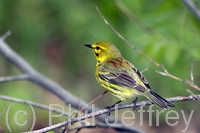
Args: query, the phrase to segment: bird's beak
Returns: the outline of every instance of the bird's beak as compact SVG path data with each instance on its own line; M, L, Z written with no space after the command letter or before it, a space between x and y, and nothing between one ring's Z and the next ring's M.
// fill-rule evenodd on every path
M88 47L89 48L93 49L92 45L90 44L85 44L84 46Z

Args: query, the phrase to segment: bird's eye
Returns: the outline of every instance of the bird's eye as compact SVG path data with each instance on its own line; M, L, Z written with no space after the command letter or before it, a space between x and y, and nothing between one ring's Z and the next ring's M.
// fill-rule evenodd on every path
M99 50L101 48L98 46L97 45L96 50Z

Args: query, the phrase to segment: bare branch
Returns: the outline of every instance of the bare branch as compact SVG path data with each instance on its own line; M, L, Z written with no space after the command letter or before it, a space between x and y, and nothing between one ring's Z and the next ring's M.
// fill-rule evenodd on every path
M113 125L115 124L112 125L100 124L97 124L95 125L83 126L72 128L68 130L69 132L72 131L76 130L81 131L79 130L87 128L91 129L104 128L104 129L108 128L106 129L110 128L114 129L119 132L123 132L121 131L125 132L136 133L145 133L141 131L132 127L124 125L118 124Z
M200 91L200 88L196 85L190 81L186 79L186 80L179 78L169 73L164 67L165 66L161 66L161 68L162 68L164 72L156 71L158 73L164 76L166 76L181 82L195 89Z
M54 112L55 113L62 114L64 116L68 116L70 115L66 112L53 108L42 104L26 100L23 100L19 99L6 96L0 95L0 99L8 101L10 101L23 104L30 106L30 105L37 108L45 110Z
M2 35L0 39L4 40L9 36L10 36L12 32L11 31L7 31L3 36Z
M8 110L11 105L7 106L7 107L0 115L0 117Z
M64 89L64 88L57 84L55 82L48 78L38 72L29 64L18 54L7 45L4 41L4 39L11 33L7 32L4 36L0 37L0 52L5 58L19 69L23 73L28 76L28 80L34 83L51 92L58 97L63 101L64 101L66 105L69 104L73 107L75 108L79 108L78 105L79 101L80 102L80 106L81 108L87 105L86 102L85 102L81 100L81 101L76 97ZM104 116L100 116L96 118L101 122L105 122L106 117ZM92 107L90 105L89 107L84 110L88 110L86 111L90 112L92 111ZM109 121L113 123L114 119L113 117L108 117Z
M194 83L193 70L193 65L196 60L196 59L192 61L191 64L191 68L190 72L191 82Z
M14 76L4 77L0 77L0 83L5 82L12 81L23 80L27 80L28 79L28 75L23 74L23 75Z
M143 73L147 71L148 69L149 68L146 68L140 72Z
M100 98L108 92L106 91L104 91L104 92L95 98L90 102L87 104L88 105L84 107L79 110L80 111L84 110L86 108Z
M105 23L117 36L118 34L119 39L120 38L130 46L143 56L153 63L157 66L160 66L160 64L159 64L150 58L141 51L138 49L127 40L118 32L114 29L104 17L96 5L95 7L96 9Z
M49 127L45 127L45 128L33 131L27 132L24 133L41 133L54 130L65 126L70 125L74 123L79 122L83 120L98 116L104 114L108 114L106 113L112 112L116 110L119 110L127 108L132 108L136 106L136 107L145 106L149 106L153 104L152 102L148 101L140 101L142 102L137 102L136 105L134 103L128 104L124 104L116 105L116 106L109 109L105 109L99 110L95 112L88 114L87 115L76 118L71 119L67 121L56 124ZM196 98L200 98L200 94L198 95L182 96L167 98L165 99L171 102L177 102L186 101L190 101L199 100Z
M200 11L196 5L194 4L192 0L182 0L185 5L190 9L197 18L200 22Z

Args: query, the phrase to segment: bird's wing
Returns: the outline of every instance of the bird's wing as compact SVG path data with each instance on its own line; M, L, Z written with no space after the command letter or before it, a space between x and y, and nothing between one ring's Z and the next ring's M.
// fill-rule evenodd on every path
M143 83L147 88L151 89L151 88L148 82L145 77L141 74L139 70L136 69L138 68L133 67L132 68L137 75Z
M137 89L137 90L142 92L146 90L146 88L138 83L138 80L140 80L140 77L136 77L135 79L127 72L125 70L121 69L118 68L117 72L116 70L111 70L108 68L104 68L106 69L103 69L103 71L99 71L98 75L101 79L111 83L117 85L129 88L133 88ZM100 69L102 70L101 68Z

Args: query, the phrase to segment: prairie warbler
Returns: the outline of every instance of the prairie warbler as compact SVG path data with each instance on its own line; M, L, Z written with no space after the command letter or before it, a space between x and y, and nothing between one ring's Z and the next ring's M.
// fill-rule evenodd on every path
M105 41L101 41L93 44L86 44L84 45L90 48L91 48L94 53L95 56L97 61L96 66L95 76L100 85L102 86L113 95L119 98L121 100L116 103L120 103L120 102L129 98L137 98L134 100L136 103L138 95L142 95L149 99L152 102L160 107L164 109L166 109L170 107L175 107L172 103L163 98L152 90L145 77L139 72L135 66L125 59L122 56L120 52L112 43Z

